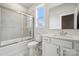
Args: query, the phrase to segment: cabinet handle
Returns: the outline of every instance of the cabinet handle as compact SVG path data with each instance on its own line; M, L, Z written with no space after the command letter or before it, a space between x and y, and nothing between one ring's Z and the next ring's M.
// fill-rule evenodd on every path
M59 54L59 48L57 48L57 54Z
M63 50L63 56L65 56L65 50Z

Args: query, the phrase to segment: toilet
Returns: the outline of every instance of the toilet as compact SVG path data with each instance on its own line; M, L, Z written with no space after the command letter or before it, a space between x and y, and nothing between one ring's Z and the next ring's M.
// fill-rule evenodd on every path
M35 41L30 42L28 44L28 48L33 48L34 46L34 48L38 46L39 42Z
M38 56L39 54L39 44L41 41L41 39L37 40L34 40L28 43L28 45L27 45L29 49L29 56Z

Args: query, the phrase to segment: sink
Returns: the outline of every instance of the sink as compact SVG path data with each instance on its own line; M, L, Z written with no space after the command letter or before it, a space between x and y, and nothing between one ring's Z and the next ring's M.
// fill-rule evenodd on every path
M59 39L72 39L72 36L68 35L53 35L52 37Z
M56 38L63 39L72 39L72 36L70 35L66 35L54 34L44 34L44 36Z

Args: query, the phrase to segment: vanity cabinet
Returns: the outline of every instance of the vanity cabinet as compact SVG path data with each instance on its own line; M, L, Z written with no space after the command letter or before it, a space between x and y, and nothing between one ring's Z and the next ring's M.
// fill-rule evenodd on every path
M44 39L42 43L42 51L43 49L42 54L44 56L59 56L59 46L55 45L52 44L51 38L45 37L46 38L42 38Z
M55 37L51 37L43 36L43 37L42 41L43 39L42 44L43 56L79 56L79 41L73 40L73 38L71 39L66 38L62 38L58 37L60 38ZM74 39L75 39L75 38L74 37Z
M59 46L53 45L50 43L43 42L44 47L43 45L42 48L43 46L43 56L58 56L59 54Z

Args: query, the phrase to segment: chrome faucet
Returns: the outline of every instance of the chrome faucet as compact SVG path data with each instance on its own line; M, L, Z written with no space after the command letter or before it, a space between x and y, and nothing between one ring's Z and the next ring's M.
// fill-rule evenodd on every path
M63 31L63 29L60 33L60 35L67 35L68 33Z

